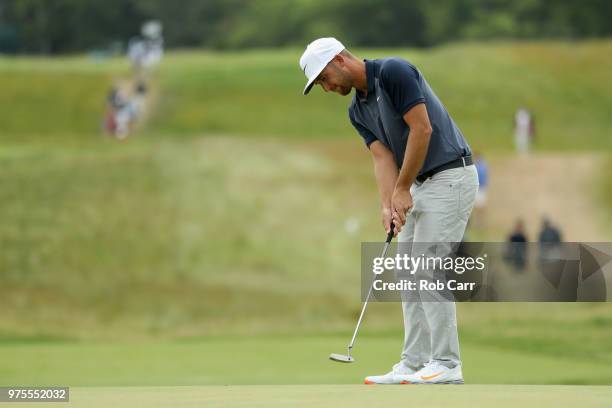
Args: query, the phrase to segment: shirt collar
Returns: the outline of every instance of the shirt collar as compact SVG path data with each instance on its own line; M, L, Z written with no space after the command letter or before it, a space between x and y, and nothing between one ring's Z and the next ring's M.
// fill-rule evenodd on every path
M375 78L378 73L379 67L376 60L372 60L364 59L365 65L366 76L367 84L367 93L368 95L373 93L375 89ZM359 99L363 102L367 99L367 95L361 92L357 91L357 95Z

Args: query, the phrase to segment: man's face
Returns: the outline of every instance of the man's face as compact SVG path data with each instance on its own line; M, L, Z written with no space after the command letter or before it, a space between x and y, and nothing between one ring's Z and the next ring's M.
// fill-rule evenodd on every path
M332 91L344 96L349 94L351 92L353 85L351 76L339 66L335 60L332 60L323 70L314 82L319 85L327 92Z

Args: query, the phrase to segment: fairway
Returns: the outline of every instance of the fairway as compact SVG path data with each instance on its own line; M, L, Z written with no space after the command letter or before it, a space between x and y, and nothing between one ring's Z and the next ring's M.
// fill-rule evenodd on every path
M509 407L601 407L608 406L612 396L612 386L545 386L507 385L418 386L414 385L390 386L339 385L293 385L289 386L196 386L174 387L101 387L97 388L79 387L70 390L70 407L113 407L117 408L141 406L154 407L250 407L351 407L400 406L454 407L453 408L494 406L498 408ZM35 407L39 404L20 404L21 407Z

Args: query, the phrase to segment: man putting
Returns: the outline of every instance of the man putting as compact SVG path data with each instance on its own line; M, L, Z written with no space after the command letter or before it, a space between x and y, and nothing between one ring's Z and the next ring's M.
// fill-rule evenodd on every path
M464 137L419 70L407 61L399 58L364 60L355 57L335 38L320 38L309 44L300 60L300 65L308 80L303 92L305 96L316 83L325 90L347 96L355 87L355 93L349 109L349 119L372 153L374 170L381 201L382 223L388 234L392 220L399 243L411 246L415 243L434 242L461 242L473 206L478 186L477 172L472 162L471 151ZM455 302L433 300L416 297L402 302L405 332L404 343L400 361L387 374L366 377L365 384L436 383L463 383L457 328Z

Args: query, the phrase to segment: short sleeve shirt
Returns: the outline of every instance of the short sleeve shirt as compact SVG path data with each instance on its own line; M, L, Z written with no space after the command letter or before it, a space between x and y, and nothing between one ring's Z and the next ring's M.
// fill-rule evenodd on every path
M393 153L398 169L402 166L410 130L403 117L411 108L421 103L425 104L432 128L432 133L424 164L419 175L463 156L471 155L471 150L463 135L450 116L441 102L418 69L406 60L396 57L378 60L365 60L368 91L366 95L356 91L349 109L349 117L352 124L361 136L368 147L377 140L383 143Z

